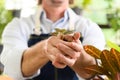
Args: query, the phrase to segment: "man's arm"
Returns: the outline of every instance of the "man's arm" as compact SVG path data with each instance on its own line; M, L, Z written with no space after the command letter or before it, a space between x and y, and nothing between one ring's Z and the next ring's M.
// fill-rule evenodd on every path
M86 67L90 65L96 64L96 62L94 58L89 55L83 50L81 50L81 52L80 56L77 60L75 64L71 67L79 76L86 79L92 77L93 75L94 74L89 74L83 69Z
M49 60L49 59L42 54L46 53L43 51L45 51L44 46L46 41L44 41L46 40L42 41L31 47L25 50L23 54L22 63L21 61L22 65L21 66L23 75L26 77L30 76L36 73L38 69L39 69L45 65Z
M84 69L84 67L87 67L85 66L96 64L96 63L95 59L88 54L87 54L83 48L83 46L80 41L79 39L80 37L80 33L78 32L79 33L74 33L73 37L71 38L72 37L65 35L67 36L63 36L68 39L73 39L73 41L71 42L66 42L62 43L65 45L60 45L58 44L59 47L58 48L62 51L68 55L64 57L66 57L70 59L71 59L71 62L73 58L75 62L72 63L74 64L69 64L70 62L70 60L65 63L66 64L74 70L80 77L87 78L91 77L92 75L87 73ZM77 57L74 56L78 55L77 56Z

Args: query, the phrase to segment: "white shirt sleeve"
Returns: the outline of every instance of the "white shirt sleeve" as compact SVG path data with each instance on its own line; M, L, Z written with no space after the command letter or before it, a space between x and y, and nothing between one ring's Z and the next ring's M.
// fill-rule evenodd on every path
M105 44L106 44L105 40L104 35L101 28L95 23L89 20L83 18L81 21L81 23L80 21L76 27L77 32L81 32L81 34L83 38L83 43L82 41L83 46L86 45L90 45L94 46L99 49L102 50L105 48ZM79 79L80 80L86 80L81 77L76 73Z
M101 28L95 23L88 19L83 19L85 18L81 19L82 23L81 21L80 23L77 27L77 31L81 32L83 39L83 43L82 41L83 46L86 45L91 45L96 47L101 50L103 50L105 48L105 44L106 44L104 35Z
M4 66L4 73L2 74L5 74L11 77L15 80L24 80L27 78L23 77L21 70L21 65L22 57L23 53L28 47L27 43L30 32L30 30L28 29L31 29L26 27L29 27L24 23L22 23L22 25L18 24L22 22L18 19L14 19L12 22L7 25L3 33L2 38L2 42L4 46L3 50L1 54L1 58L0 58L2 63ZM35 76L39 73L34 74L36 75L30 76L33 77Z

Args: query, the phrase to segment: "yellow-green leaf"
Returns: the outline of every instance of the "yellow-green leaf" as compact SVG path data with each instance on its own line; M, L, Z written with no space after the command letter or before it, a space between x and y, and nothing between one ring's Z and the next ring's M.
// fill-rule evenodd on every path
M120 52L120 47L116 44L110 41L107 41L107 45L110 47L115 49Z

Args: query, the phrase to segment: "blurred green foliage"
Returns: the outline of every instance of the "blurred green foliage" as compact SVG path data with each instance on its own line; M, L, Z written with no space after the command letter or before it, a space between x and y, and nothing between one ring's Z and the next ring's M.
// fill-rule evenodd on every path
M119 29L120 29L120 9L115 9L114 12L110 13L106 16L108 16L108 22L112 28L116 31Z
M115 31L119 29L120 29L120 5L119 7L120 0L75 0L75 1L74 5L77 6L78 6L83 9L84 12L83 15L84 16L89 18L95 22L99 24L105 24L103 25L109 24L110 24L110 25Z
M4 5L5 1L4 0L0 0L0 38L1 40L1 36L4 28L5 28L6 24L8 24L9 20L10 22L13 17L12 16L12 12L5 9Z
M115 7L115 2L114 4L115 0L104 0L106 1L108 5L106 9L106 14L109 26L110 25L116 32L119 28L120 30L120 7Z
M107 43L108 47L113 48L120 52L120 48L117 44L113 42L108 40Z

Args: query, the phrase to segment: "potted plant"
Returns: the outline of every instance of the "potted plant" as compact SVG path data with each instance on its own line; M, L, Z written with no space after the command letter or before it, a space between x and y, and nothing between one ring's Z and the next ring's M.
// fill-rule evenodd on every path
M113 43L109 41L108 44L111 48L110 49L110 50L105 49L102 51L95 47L91 45L88 45L84 46L85 51L90 55L94 57L95 59L100 60L100 63L97 63L97 65L91 65L84 68L86 71L87 72L90 74L91 74L101 77L98 75L105 75L106 77L106 79L99 78L101 79L98 80L120 80L120 47Z

